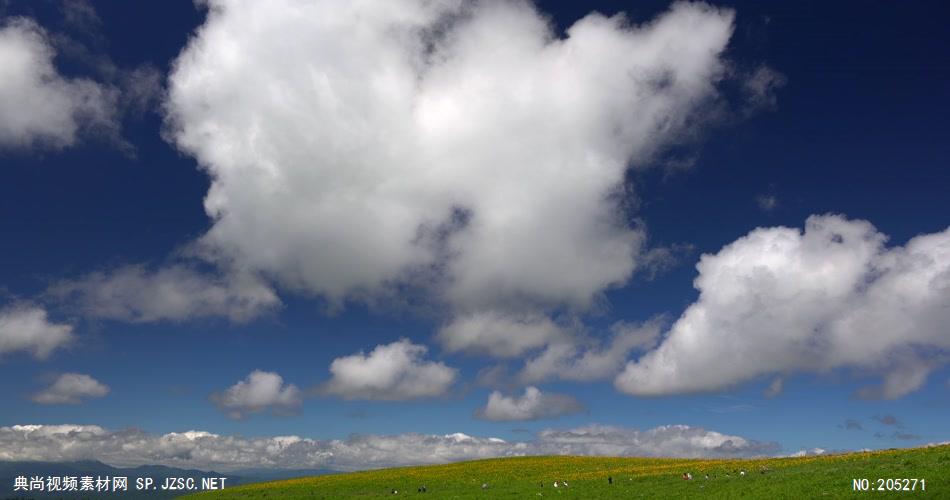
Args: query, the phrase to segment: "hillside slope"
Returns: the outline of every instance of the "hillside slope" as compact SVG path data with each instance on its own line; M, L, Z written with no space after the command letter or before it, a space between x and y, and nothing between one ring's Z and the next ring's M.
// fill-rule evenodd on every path
M256 498L364 498L406 496L429 498L739 498L818 498L919 496L929 498L950 498L950 446L854 453L828 456L740 460L704 460L588 457L527 457L492 459L432 466L408 467L245 485L217 492L205 492L194 496L207 499ZM905 482L887 483L887 479L910 479L905 486L916 491L874 491L879 486L904 488ZM854 479L867 479L868 492L854 492ZM683 480L684 472L692 473L692 480ZM426 485L427 493L417 492L421 485Z

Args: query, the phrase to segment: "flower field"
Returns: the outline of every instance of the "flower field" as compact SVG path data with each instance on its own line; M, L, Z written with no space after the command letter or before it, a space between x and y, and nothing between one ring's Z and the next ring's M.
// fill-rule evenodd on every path
M255 498L380 498L384 497L443 498L826 498L894 497L950 498L950 445L935 447L787 458L736 460L708 460L556 456L501 458L440 465L397 468L246 485L217 492L205 492L194 497L210 499ZM693 479L683 479L687 472ZM424 485L427 492L418 491Z

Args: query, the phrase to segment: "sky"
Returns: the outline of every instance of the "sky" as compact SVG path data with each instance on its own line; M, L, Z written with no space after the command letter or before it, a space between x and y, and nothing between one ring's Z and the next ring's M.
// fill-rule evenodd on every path
M159 464L225 470L250 467L354 469L510 455L756 456L915 446L949 440L950 386L950 173L950 57L942 2L731 3L452 1L335 2L214 0L142 3L43 0L0 4L0 460L100 460L113 465Z

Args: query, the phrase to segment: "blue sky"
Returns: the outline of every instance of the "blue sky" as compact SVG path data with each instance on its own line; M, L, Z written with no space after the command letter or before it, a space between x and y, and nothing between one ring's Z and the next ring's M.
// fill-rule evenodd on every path
M662 2L502 2L437 13L408 0L396 8L332 14L319 2L291 17L279 5L218 1L215 16L189 2L9 2L0 4L6 56L25 50L34 65L55 54L43 85L0 84L0 235L0 398L0 438L23 434L22 425L62 426L41 437L46 454L5 459L103 458L109 450L91 445L72 455L64 451L80 427L100 436L137 428L152 437L197 429L222 436L294 436L351 443L354 436L464 435L536 443L540 451L557 452L557 431L596 437L614 431L632 440L623 453L706 455L882 448L947 441L950 400L948 357L950 129L950 67L942 4L794 3L669 4ZM732 439L738 449L668 448L661 433L638 435L669 425ZM353 468L403 462L354 456L347 463L268 457L276 466ZM142 453L113 460L237 468L214 457L185 461ZM570 352L533 379L519 370L559 348ZM611 363L581 369L583 354L611 354ZM600 21L589 12L628 13L629 24ZM28 78L31 68L7 63L0 77ZM401 71L416 71L417 87L407 84ZM541 400L523 397L528 386L539 389ZM610 352L612 338L633 346ZM417 118L418 131L399 119ZM470 458L449 450L444 459Z

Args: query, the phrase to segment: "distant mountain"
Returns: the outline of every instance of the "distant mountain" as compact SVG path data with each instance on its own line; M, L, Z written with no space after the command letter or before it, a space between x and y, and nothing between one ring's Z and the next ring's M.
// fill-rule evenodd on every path
M95 498L148 499L154 500L171 498L194 491L162 489L168 479L172 486L201 488L203 478L225 478L224 488L248 483L335 473L328 470L295 470L249 469L228 473L176 468L159 465L146 465L130 468L117 468L98 461L52 462L36 462L26 461L6 462L0 461L0 499L52 498L75 499ZM47 491L45 481L47 477L103 478L128 477L128 490L117 495L90 491ZM26 477L28 482L35 477L44 478L44 490L15 491L15 481L18 476ZM150 478L154 482L146 483L146 478Z

